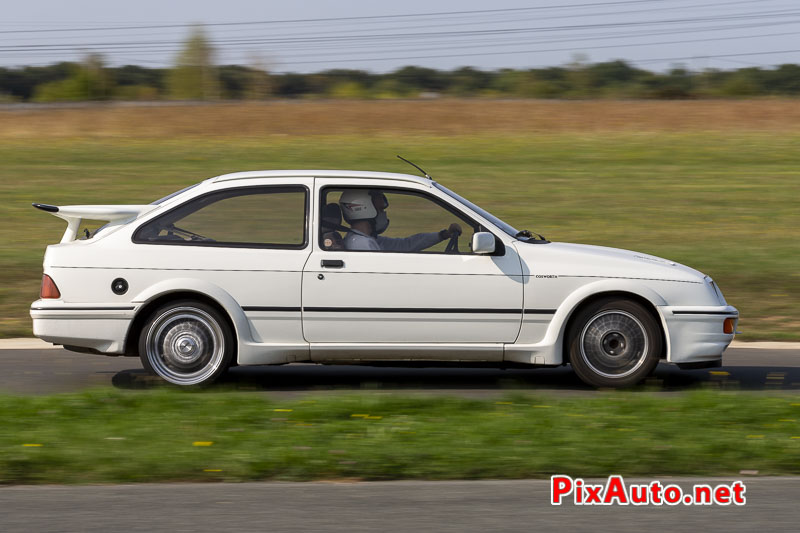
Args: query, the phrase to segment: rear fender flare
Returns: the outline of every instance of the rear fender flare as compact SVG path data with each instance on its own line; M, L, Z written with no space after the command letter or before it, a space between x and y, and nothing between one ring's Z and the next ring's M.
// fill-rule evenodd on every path
M185 292L194 292L214 300L229 316L234 326L235 334L240 341L252 342L252 332L246 316L238 302L226 291L217 285L206 281L193 278L178 278L158 282L139 293L131 300L137 307L137 311L154 300L170 293Z

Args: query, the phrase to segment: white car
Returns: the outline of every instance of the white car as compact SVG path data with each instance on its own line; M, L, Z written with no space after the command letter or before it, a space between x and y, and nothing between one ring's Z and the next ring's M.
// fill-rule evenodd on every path
M33 205L69 222L61 243L46 247L41 295L30 307L35 336L74 351L141 357L144 368L179 386L211 383L232 365L270 365L296 362L433 365L445 361L467 365L544 366L570 364L585 383L601 387L629 386L645 378L661 360L689 369L720 366L722 354L734 337L739 315L708 276L688 267L650 255L605 247L552 242L516 229L429 178L379 172L294 170L233 173L212 178L146 205L101 205L69 206ZM82 220L109 221L97 231L78 236Z

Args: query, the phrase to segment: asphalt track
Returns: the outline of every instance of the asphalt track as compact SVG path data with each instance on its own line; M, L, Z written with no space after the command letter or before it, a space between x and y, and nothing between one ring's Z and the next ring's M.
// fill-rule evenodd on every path
M261 391L279 396L294 396L327 391L399 391L430 394L451 394L474 397L501 395L509 391L544 391L568 394L595 394L594 390L581 383L568 367L545 369L409 368L293 364L282 366L240 367L232 369L216 386L245 391ZM124 389L138 389L159 386L164 382L145 373L138 358L110 357L69 352L60 349L0 349L0 393L25 394L46 394L77 391L90 387L112 386ZM728 349L723 357L723 368L685 371L663 363L642 386L633 390L675 392L706 386L754 391L800 391L800 349L760 349L739 347Z
M112 531L139 532L164 531L269 531L302 532L327 531L359 532L374 531L390 532L611 531L616 533L650 531L797 531L800 512L796 503L800 487L800 477L786 478L744 478L746 504L742 506L575 506L569 498L560 506L550 506L549 480L333 483L153 484L102 486L16 486L0 488L0 526L5 533L19 532L78 531L89 533ZM626 483L649 483L657 478L663 485L676 483L686 492L695 483L711 484L731 483L734 479L676 479L656 477L647 479L625 479Z
M0 486L0 532L52 531L104 532L109 531L348 531L420 532L593 530L621 532L646 531L657 527L674 531L797 531L800 527L800 477L764 478L743 475L747 500L746 506L574 506L570 501L561 506L550 506L548 480L347 483L146 484L91 486ZM597 393L580 382L568 368L519 370L296 365L234 368L218 386L237 390L289 397L328 391L400 391L416 394L452 394L474 397L502 395L508 391L546 391L550 393L588 395ZM145 374L137 358L118 358L72 353L61 349L0 349L0 393L41 394L76 391L99 386L138 389L160 386L160 380ZM671 365L661 365L644 386L633 390L671 394L706 386L775 393L800 391L800 349L759 349L740 347L728 349L720 369L683 371ZM735 479L695 479L655 476L637 481L675 483L686 490L694 483L729 483Z

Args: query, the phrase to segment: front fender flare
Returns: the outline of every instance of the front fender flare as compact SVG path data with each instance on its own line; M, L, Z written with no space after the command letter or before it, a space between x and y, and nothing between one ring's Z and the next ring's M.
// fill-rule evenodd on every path
M506 359L512 361L537 364L554 365L563 364L565 360L563 351L564 339L568 322L577 308L589 298L599 295L611 293L625 293L632 294L645 299L657 308L666 305L666 300L657 292L647 285L644 280L619 279L612 279L606 278L588 283L579 287L562 300L555 312L544 336L540 341L533 344L515 344L506 346ZM666 326L659 312L660 322L666 333Z
M558 308L545 336L546 340L551 339L561 345L566 331L566 327L575 310L587 299L605 293L629 293L644 298L656 307L667 305L666 300L659 294L640 280L616 279L603 279L581 286L566 297Z

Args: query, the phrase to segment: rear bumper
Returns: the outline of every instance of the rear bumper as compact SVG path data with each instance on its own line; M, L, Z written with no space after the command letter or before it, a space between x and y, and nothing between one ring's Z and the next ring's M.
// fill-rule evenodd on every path
M691 363L708 362L719 360L722 354L734 338L735 334L726 334L723 330L723 323L726 318L735 318L734 332L738 323L738 310L731 306L695 307L679 306L664 306L658 308L665 329L667 345L667 361L675 363Z
M81 347L104 353L119 354L123 353L125 348L125 339L131 322L135 314L135 306L107 306L87 304L69 304L56 300L38 300L32 304L30 312L33 322L33 332L36 337L54 344Z

